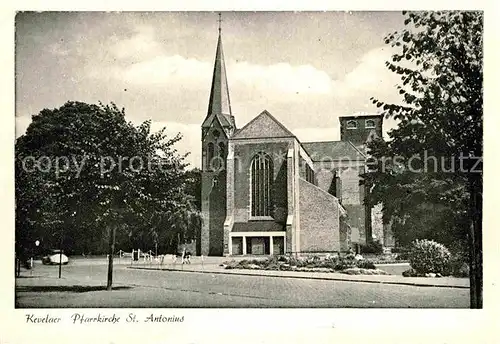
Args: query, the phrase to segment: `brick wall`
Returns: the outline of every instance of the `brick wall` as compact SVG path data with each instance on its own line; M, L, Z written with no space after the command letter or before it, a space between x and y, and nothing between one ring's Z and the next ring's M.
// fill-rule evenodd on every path
M309 183L300 178L299 185L300 239L300 252L331 252L340 250L340 224L338 204L337 199L323 190Z
M219 173L202 172L202 215L201 246L201 254L206 255L213 255L218 256L223 254L223 226L226 216L226 179L225 170ZM218 182L213 183L214 177Z
M356 145L365 143L371 131L374 130L379 137L382 137L382 132L383 116L363 116L359 117L347 116L345 117L341 117L340 120L341 128L340 126L341 138L342 141L350 141ZM347 122L354 121L357 123L357 129L347 129ZM367 120L371 120L375 122L375 128L366 128L365 126Z
M351 229L347 223L345 218L340 220L340 236L339 234L340 239L340 249L343 253L344 252L348 251L352 244L351 239Z
M340 168L341 190L341 194L342 204L346 210L348 215L347 221L352 230L360 234L358 243L364 244L370 235L370 213L366 211L366 206L363 204L364 200L364 186L360 184L361 179L359 174L363 173L364 166L351 166L347 168Z
M359 239L358 243L362 244L366 243L365 223L366 219L365 206L361 205L343 204L344 207L347 213L347 221L349 225L353 231L357 231L359 234Z
M362 191L360 187L360 174L361 172L359 167L351 167L340 170L340 178L342 182L342 187L341 191L342 195L342 204L362 204Z
M334 185L333 184L334 171L332 171L324 169L325 170L318 169L316 172L316 176L317 186L326 191L332 194L336 193L333 189Z

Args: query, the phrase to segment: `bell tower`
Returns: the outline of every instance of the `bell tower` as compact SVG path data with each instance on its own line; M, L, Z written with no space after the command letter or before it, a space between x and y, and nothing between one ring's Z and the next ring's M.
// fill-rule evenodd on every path
M341 141L349 141L359 148L365 145L369 141L377 137L382 138L383 114L357 113L350 116L340 116L340 125Z
M224 242L223 238L227 197L226 192L227 184L226 160L228 149L228 141L236 129L234 116L232 116L222 43L221 26L221 19L219 14L219 31L207 114L201 126L202 136L202 205L201 254L205 255L222 256L224 251Z

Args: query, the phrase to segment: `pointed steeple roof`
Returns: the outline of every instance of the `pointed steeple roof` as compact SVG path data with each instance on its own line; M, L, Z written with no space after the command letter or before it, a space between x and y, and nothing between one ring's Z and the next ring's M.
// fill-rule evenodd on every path
M235 127L234 118L232 115L229 94L225 64L222 43L221 31L219 26L219 32L214 66L212 80L211 90L209 100L208 112L204 122L203 122L202 127L209 127L216 116L223 127Z

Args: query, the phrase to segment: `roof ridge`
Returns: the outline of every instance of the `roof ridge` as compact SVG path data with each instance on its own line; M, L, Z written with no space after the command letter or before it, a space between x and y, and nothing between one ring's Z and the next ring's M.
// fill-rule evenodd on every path
M319 161L323 157L329 157L334 159L343 158L347 158L357 160L366 160L366 155L356 147L349 141L342 141L324 141L304 143L302 145L306 151L313 161Z
M366 159L367 155L358 149L351 141L347 141L352 147L364 157L365 157Z
M305 141L301 143L322 143L337 142L345 142L347 141L339 140L330 140L326 141Z

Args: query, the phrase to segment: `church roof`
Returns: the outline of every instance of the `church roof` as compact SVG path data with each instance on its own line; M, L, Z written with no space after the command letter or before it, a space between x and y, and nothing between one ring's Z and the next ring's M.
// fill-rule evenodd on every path
M302 142L302 146L307 152L313 161L320 161L324 159L330 159L334 160L339 159L362 160L366 159L366 156L359 150L349 141L326 141L324 142Z
M281 123L273 116L266 110L264 110L233 135L232 139L249 138L261 138L284 137L295 137L295 135L291 132Z
M222 126L227 127L229 126L234 127L234 118L232 115L230 102L228 85L222 43L221 33L219 32L212 79L212 82L209 100L209 105L207 115L201 127L206 127L210 126L215 116L218 119Z

